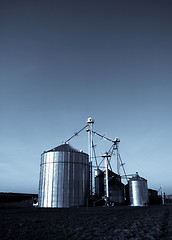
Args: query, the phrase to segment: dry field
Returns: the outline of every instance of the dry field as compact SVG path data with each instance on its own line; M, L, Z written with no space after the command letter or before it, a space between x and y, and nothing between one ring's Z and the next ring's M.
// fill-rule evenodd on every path
M43 239L53 240L56 239L61 240L66 239L75 240L80 239L84 240L93 239L97 240L110 239L114 240L119 239L159 239L169 239L168 232L169 214L172 210L172 206L160 206L136 207L123 206L107 207L74 208L66 209L41 209L32 207L30 201L26 201L19 203L8 203L0 205L0 240L12 240L10 239L18 240L26 239L30 240Z

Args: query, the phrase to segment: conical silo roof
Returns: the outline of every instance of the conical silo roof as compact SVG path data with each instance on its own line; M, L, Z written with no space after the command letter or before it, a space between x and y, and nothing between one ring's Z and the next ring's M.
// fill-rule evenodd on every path
M67 152L80 152L78 150L72 147L68 144L63 144L61 145L56 147L45 152L62 152L60 151Z

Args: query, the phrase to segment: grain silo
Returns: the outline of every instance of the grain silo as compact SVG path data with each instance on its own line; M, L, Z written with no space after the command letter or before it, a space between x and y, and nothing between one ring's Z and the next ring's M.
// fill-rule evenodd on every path
M104 195L104 172L99 169L96 169L95 172L95 194L98 199L102 198Z
M64 144L45 152L41 154L40 174L38 204L39 207L62 208L77 206L83 206L87 204L89 196L89 168L88 155L71 147L69 144Z
M117 174L112 171L108 170L108 176L109 194L109 201L115 204L124 204L124 185L121 181L121 177ZM96 195L99 199L106 195L106 188L105 179L106 174L105 170L104 172L99 169L97 170L96 168L95 179L95 193Z
M121 179L120 175L117 174L112 171L108 170L108 174L109 180L108 182L109 186L109 201L115 204L124 204L124 185L121 181ZM104 175L106 174L104 171ZM104 181L105 183L105 180Z
M149 203L148 188L147 184L147 180L139 176L137 172L136 173L129 181L129 198L131 206L143 206Z

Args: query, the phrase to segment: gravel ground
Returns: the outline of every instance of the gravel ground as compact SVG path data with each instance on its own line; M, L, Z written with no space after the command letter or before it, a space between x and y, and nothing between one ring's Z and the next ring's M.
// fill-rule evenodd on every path
M80 240L89 239L102 240L110 239L115 240L120 239L159 239L170 239L168 230L171 228L169 218L171 219L172 206L158 206L136 207L123 206L107 207L74 208L66 209L41 209L32 207L28 201L19 203L0 204L0 239L3 240L17 239L22 240L22 239L35 240L39 239L56 240L61 240L68 239L73 240L82 239Z

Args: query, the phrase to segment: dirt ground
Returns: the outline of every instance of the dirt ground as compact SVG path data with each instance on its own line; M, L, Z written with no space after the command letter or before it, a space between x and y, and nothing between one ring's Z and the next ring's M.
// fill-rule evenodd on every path
M29 201L18 203L0 204L0 239L3 240L20 240L24 239L29 240L45 239L52 240L63 240L65 239L76 240L80 239L85 240L91 239L100 240L113 239L111 240L122 239L169 239L168 231L169 225L169 215L172 210L172 206L160 206L134 207L126 206L104 207L77 208L63 209L46 209L34 208Z

